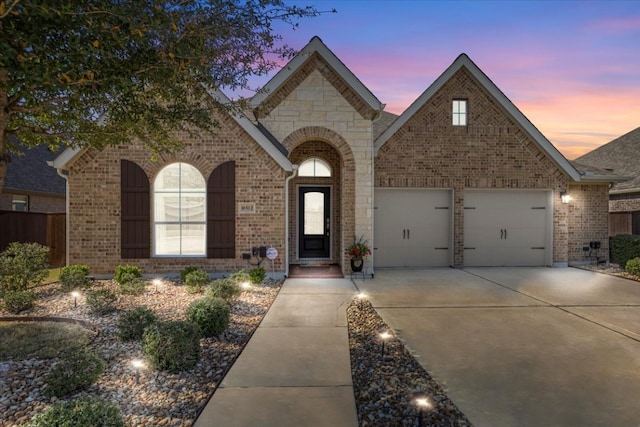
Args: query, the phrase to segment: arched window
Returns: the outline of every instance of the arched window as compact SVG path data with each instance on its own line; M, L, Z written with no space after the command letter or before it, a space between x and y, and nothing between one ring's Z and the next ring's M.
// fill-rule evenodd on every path
M207 193L205 180L201 173L195 167L185 163L173 163L163 168L155 178L153 187L154 203L154 232L155 256L206 256L206 203Z
M303 177L331 177L331 168L328 163L323 160L316 158L311 158L306 160L300 164L298 172L298 176Z

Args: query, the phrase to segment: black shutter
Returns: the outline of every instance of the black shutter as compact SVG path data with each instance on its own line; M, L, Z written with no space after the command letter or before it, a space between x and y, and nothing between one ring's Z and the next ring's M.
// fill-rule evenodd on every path
M125 259L134 258L150 258L150 201L149 180L143 169L133 162L126 160L121 160L121 258Z
M208 180L207 187L207 258L235 258L235 161L228 161L218 166L211 174Z

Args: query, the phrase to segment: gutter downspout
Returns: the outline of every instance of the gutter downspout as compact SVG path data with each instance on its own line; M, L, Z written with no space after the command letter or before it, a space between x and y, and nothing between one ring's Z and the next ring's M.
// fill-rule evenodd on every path
M299 165L295 164L292 165L293 173L285 179L285 259L284 270L285 280L289 274L289 182L297 176L298 169Z
M57 167L56 169L57 174L65 180L65 238L65 266L69 266L69 251L70 245L69 240L70 227L69 208L70 204L69 197L69 188L68 175L64 174L63 170ZM48 161L47 164L52 167L54 166L52 161Z

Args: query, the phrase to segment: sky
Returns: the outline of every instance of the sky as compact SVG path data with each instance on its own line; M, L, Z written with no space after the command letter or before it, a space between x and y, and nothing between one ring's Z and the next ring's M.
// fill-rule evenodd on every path
M561 1L557 0L515 1L336 0L285 0L289 4L301 6L312 5L321 11L338 10L300 21L298 27L279 25L274 28L289 46L299 50L317 35L386 107L385 111L400 115L462 53L466 53L538 129L570 160L588 152L640 126L640 1ZM256 85L262 85L265 81L256 79Z

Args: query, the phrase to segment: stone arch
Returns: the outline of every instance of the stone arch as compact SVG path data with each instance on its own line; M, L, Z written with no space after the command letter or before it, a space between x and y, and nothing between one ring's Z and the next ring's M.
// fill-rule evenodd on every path
M336 240L337 246L332 252L332 259L341 265L343 273L347 274L348 270L345 260L345 249L355 234L355 175L355 160L353 152L346 140L335 131L322 127L306 127L294 131L284 139L283 144L289 151L290 155L294 153L296 149L309 142L320 142L326 144L338 153L340 160L339 199L339 218L335 219L338 221L339 235ZM289 243L291 248L297 248L296 233L297 228L293 225L290 229ZM295 263L297 259L297 252L292 249L289 261ZM295 200L295 183L290 190L290 199ZM296 209L290 209L290 214L295 217ZM288 220L294 222L293 217Z

